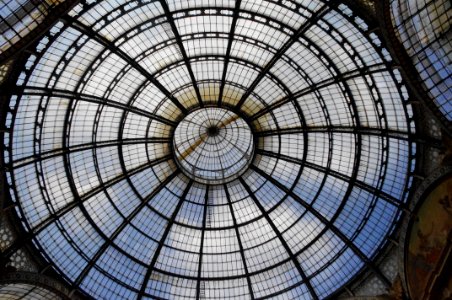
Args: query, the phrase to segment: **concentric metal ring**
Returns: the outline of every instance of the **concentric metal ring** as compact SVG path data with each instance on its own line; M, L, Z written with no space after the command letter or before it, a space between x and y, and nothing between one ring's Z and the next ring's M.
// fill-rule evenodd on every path
M252 133L247 123L236 114L226 109L220 108L204 108L191 113L180 122L175 131L173 142L175 159L178 164L186 175L200 183L211 184L218 184L230 182L235 179L243 173L251 162L254 149Z
M74 287L97 299L225 299L265 298L311 299L334 298L364 268L386 284L390 281L378 265L378 256L394 229L410 192L416 161L415 130L412 111L400 75L377 36L352 10L336 1L279 1L245 0L233 2L215 1L149 1L91 0L78 6L37 43L22 70L5 115L3 153L8 187L17 214L36 247L52 267Z

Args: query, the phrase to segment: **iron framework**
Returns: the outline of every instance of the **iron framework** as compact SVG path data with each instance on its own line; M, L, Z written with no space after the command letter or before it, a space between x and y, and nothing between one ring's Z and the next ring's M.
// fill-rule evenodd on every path
M31 241L49 262L73 287L97 298L239 298L260 299L278 295L303 299L321 299L330 297L353 279L362 270L371 270L386 286L391 283L375 263L375 259L395 229L410 192L416 163L416 130L406 88L386 49L376 33L341 1L194 1L99 1L83 1L59 21L32 49L15 86L11 87L3 141L4 166L12 202ZM250 168L228 183L197 182L186 176L175 162L173 143L175 128L190 112L209 107L224 108L235 113L248 124L253 135L254 151ZM14 253L16 244L4 253Z

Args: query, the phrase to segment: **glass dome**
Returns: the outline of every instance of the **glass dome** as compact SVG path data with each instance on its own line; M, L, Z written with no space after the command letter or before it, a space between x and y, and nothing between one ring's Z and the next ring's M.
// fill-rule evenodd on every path
M410 191L416 153L414 120L405 87L387 52L376 35L348 7L335 1L263 1L259 0L151 1L89 0L77 6L42 38L26 63L10 101L4 141L9 190L24 227L43 256L72 286L97 299L236 299L280 297L284 299L321 299L334 296L363 269L375 273L382 282L390 284L375 261L394 230Z
M253 149L253 137L250 128L244 120L232 112L228 110L216 107L210 107L197 110L186 117L180 122L175 130L173 142L175 160L187 176L200 183L209 184L215 184L226 183L239 177L246 169L249 165L251 161Z
M393 26L401 43L402 43L424 83L424 87L433 99L433 106L437 108L442 114L446 120L445 124L449 123L449 129L452 121L452 103L451 99L452 91L452 73L451 69L452 59L452 32L450 29L452 25L452 5L451 1L443 0L436 1L428 0L402 1L390 0L390 7Z
M9 60L14 54L18 53L31 43L36 36L42 29L51 25L55 16L62 11L67 10L76 3L72 0L2 0L0 3L0 61L2 65Z

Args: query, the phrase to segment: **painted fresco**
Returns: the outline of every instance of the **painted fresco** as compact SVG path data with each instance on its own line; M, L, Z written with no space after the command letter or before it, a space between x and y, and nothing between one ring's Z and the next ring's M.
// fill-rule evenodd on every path
M424 295L428 295L430 287L432 286L436 278L434 274L440 270L445 259L446 251L449 246L447 241L451 239L452 233L452 174L444 179L426 196L424 204L420 207L417 213L417 217L412 224L409 240L407 257L406 261L407 279L412 299L426 299ZM449 272L446 269L441 271Z

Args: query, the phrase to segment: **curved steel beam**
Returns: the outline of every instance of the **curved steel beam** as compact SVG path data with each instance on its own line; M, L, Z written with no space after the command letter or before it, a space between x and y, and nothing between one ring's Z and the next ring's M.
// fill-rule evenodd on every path
M141 300L146 292L146 288L152 272L154 271L155 265L162 249L165 241L170 232L170 231L179 211L182 206L189 191L194 181L190 180L184 190L175 209L174 210L168 223L163 233L159 243L149 264L148 269L145 275L138 295L137 300Z
M64 16L62 19L73 28L88 36L96 41L117 55L138 71L148 80L152 83L174 104L185 114L188 113L187 109L180 103L178 99L173 96L158 80L143 67L132 58L126 53L110 41L76 19L69 16Z

